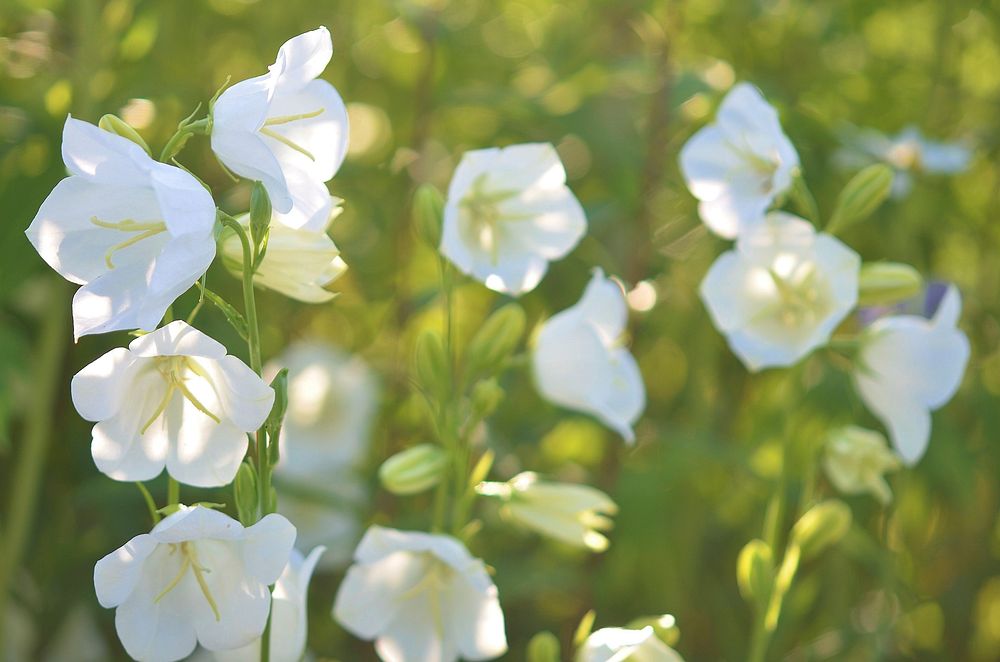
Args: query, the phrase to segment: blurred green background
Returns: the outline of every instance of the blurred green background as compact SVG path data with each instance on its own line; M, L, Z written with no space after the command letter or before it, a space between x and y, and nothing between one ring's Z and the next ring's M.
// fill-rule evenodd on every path
M1000 223L1000 111L1000 2L976 0L745 0L599 0L561 3L539 0L183 0L3 0L0 9L0 510L0 532L11 522L12 493L32 490L31 471L14 469L26 452L40 470L37 507L21 566L12 571L10 636L36 635L26 659L45 659L83 604L116 657L112 612L97 607L91 580L93 562L149 526L138 491L100 475L89 456L89 427L71 407L68 381L79 368L127 337L90 335L73 346L68 315L71 288L47 268L22 235L42 200L62 175L60 131L67 112L94 123L106 111L124 115L157 150L179 121L224 83L262 73L284 40L323 23L334 33L335 57L325 74L349 104L352 150L330 189L347 203L331 232L351 270L334 287L344 293L330 304L307 307L268 293L260 294L266 359L298 337L320 337L363 356L381 376L383 399L371 450L371 468L396 449L427 439L427 426L409 383L409 351L417 329L441 323L435 256L413 238L409 207L413 186L428 181L444 188L463 150L535 140L555 143L590 221L589 236L522 301L533 323L575 302L596 264L632 285L648 281L633 298L632 345L645 377L650 400L633 449L593 421L544 404L524 370L505 378L508 399L486 429L487 442L498 451L497 478L531 469L605 488L622 507L608 552L593 558L506 526L489 507L471 550L495 568L514 661L523 658L524 643L538 630L551 629L567 643L583 612L596 608L598 626L622 625L639 616L671 612L681 629L678 650L689 660L742 660L751 623L733 578L737 553L761 529L764 507L780 472L784 432L793 430L788 469L834 425L851 422L879 429L851 389L849 377L818 352L792 382L783 371L748 375L713 328L696 294L700 279L726 244L704 232L678 172L676 156L687 136L710 119L721 96L734 81L751 80L778 107L822 211L828 212L849 174L830 165L844 122L894 132L911 122L937 138L966 138L976 149L971 169L951 178L919 178L908 198L891 201L843 238L866 258L910 262L932 279L955 281L965 296L962 323L972 342L972 358L961 391L935 418L931 448L918 467L891 476L895 500L889 520L871 497L849 497L856 524L845 543L801 570L772 649L773 660L1000 660L1000 406ZM320 659L374 660L370 645L352 638L328 617L339 575L316 577L310 598L310 643ZM228 180L198 137L180 159L221 193L220 205L239 211L249 193ZM406 527L426 526L425 501L397 499L377 490L365 519ZM502 298L464 280L458 294L459 337L467 337ZM208 311L198 325L242 356L242 344L216 311ZM209 274L209 286L238 303L238 283L217 265ZM227 501L228 494L185 490L186 500ZM162 499L163 479L150 485Z

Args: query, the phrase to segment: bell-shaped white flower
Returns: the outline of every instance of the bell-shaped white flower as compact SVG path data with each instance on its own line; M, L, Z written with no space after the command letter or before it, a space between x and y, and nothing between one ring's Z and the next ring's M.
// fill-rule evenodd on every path
M84 419L97 422L93 429L92 454L99 470L118 481L145 481L155 477L166 467L170 475L182 483L202 487L222 486L232 481L248 447L247 434L259 428L271 410L275 392L238 358L227 354L224 346L182 321L175 321L153 332L134 339L127 348L115 348L82 369L72 380L71 392L74 405Z
M586 232L587 223L583 209L566 184L566 172L552 144L522 144L466 152L456 170L450 184L445 208L440 251L462 271L481 281L491 289L516 296L534 289L546 272L549 262L560 259L574 248Z
M336 204L325 226L318 230L304 229L295 229L273 221L268 230L267 250L253 276L255 285L273 290L291 298L308 303L321 303L333 299L337 294L324 289L347 271L347 264L341 259L339 250L327 233L330 224L343 209ZM221 252L225 265L237 276L242 275L243 261L242 242L232 231L224 234L221 244ZM244 226L249 226L249 213L236 218Z
M654 629L650 625L638 630L619 628L604 628L591 633L577 652L576 662L683 662L680 655L656 636Z
M617 513L617 505L603 492L586 485L541 481L534 472L523 472L505 483L485 482L477 486L477 492L485 496L499 497L504 503L501 513L507 518L519 523L541 534L573 546L586 548L598 552L606 550L609 544L608 540L600 531L609 529L614 525L610 517Z
M74 336L137 328L149 330L155 328L172 302L198 280L214 259L216 247L213 235L217 211L210 193L191 175L179 168L154 161L135 143L70 116L63 127L62 155L70 176L59 182L42 204L25 234L45 261L67 280L82 285L73 298Z
M500 607L496 588L480 560L473 558L459 541L449 536L396 530L371 526L355 552L355 564L349 570L338 592L333 611L334 617L347 629L363 639L376 639L375 650L384 662L409 662L414 661L455 662L460 658L467 660L489 660L504 654L507 649L503 614Z
M628 312L624 294L619 284L605 276L600 269L596 269L579 303L549 318L539 332L532 356L534 377L539 390L544 397L555 404L594 415L617 432L629 443L635 441L632 426L645 408L645 388L636 360L620 342L626 328Z
M379 405L378 383L369 366L358 356L352 356L327 343L302 341L294 344L265 367L265 376L273 376L282 366L289 370L288 380L289 402L280 437L280 460L275 470L274 481L279 494L278 510L295 522L301 547L324 545L330 550L320 560L320 568L330 568L347 563L360 535L360 513L364 510L368 495L367 478L360 472L367 459L372 428Z
M332 58L333 48L329 31L322 27L288 40L280 49L276 60L266 74L240 82L226 89L214 103L211 139L212 149L223 163L237 175L263 182L279 221L290 227L322 231L333 207L325 183L333 177L345 158L348 144L348 119L345 105L334 86L318 78Z
M211 651L243 647L262 635L270 609L271 598L268 587L278 579L289 560L295 539L295 527L282 516L271 513L248 529L224 514L205 507L183 507L157 524L150 533L139 535L95 564L94 583L100 605L115 609L116 631L127 653L136 660L169 662L189 656L198 644Z
M857 303L860 259L856 253L832 236L816 232L811 224L795 216L781 212L771 212L763 223L740 235L734 249L722 254L713 264L701 285L700 293L716 327L726 336L733 351L751 372L768 367L792 365L829 340L833 331Z
M823 465L826 474L832 484L841 492L848 494L870 493L883 504L888 504L892 498L891 490L883 475L887 472L894 471L901 467L900 458L890 450L883 435L877 432L854 426L848 426L832 433L826 444Z
M307 639L307 605L308 589L314 569L325 548L317 547L305 558L296 550L292 551L288 564L275 584L272 594L272 605L269 662L301 662L306 649ZM213 656L217 662L260 662L261 643L259 639L241 648L215 651Z
M783 132L776 112L764 99L755 87L747 83L740 83L732 88L719 107L715 123L702 128L681 149L680 166L689 190L699 201L699 214L710 230L725 238L733 238L762 221L767 210L778 196L790 187L799 165L798 153Z
M961 297L956 287L949 287L931 320L910 314L881 318L867 328L863 336L854 374L855 384L865 404L888 428L893 445L906 464L913 465L923 456L930 438L931 424L930 412L945 405L958 389L969 358L970 350L968 338L957 326L961 310Z

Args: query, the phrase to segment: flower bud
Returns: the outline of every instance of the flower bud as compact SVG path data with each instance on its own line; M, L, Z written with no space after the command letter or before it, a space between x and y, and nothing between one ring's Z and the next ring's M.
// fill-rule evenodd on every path
M517 346L523 336L526 323L525 315L522 308L513 302L497 310L487 319L471 341L466 351L466 375L470 380L482 376L495 374Z
M923 287L923 280L921 274L914 268L906 264L885 262L862 265L859 276L859 292L858 303L863 306L892 304L918 295Z
M669 646L675 646L680 637L680 631L676 624L676 619L671 614L663 614L665 615L644 617L638 618L630 622L626 627L632 630L641 630L647 627L651 627L656 637Z
M395 454L384 462L378 471L381 484L390 492L397 495L410 495L424 491L436 485L441 478L447 466L448 456L440 447L430 444L421 444Z
M418 338L415 349L415 368L418 379L423 387L436 397L440 399L449 398L451 389L451 377L449 363L439 336L434 331L425 330Z
M414 194L412 211L414 227L418 237L436 251L441 243L444 201L442 196L436 187L425 183L419 187Z
M874 164L862 170L852 178L838 196L837 204L826 230L830 234L856 223L864 220L874 212L890 194L894 176L893 169L883 164Z
M496 379L491 378L483 381L477 382L472 390L471 399L472 408L475 416L481 420L490 416L496 409L502 401L505 396L505 392L499 385Z
M886 472L898 470L902 465L901 459L890 449L884 436L878 432L854 426L848 426L833 431L827 440L823 462L823 467L828 478L838 491L848 494L870 493L883 504L888 504L892 498L891 489L884 476Z
M235 501L238 515L240 522L247 526L251 525L257 521L258 503L257 476L253 468L247 461L240 466L233 484Z
M250 200L249 225L252 241L260 252L271 222L272 212L272 206L267 192L263 184L259 181L255 181L252 186Z
M767 604L773 583L775 571L774 567L773 554L769 546L763 540L755 539L746 544L739 554L737 565L737 579L740 592L746 601L760 607Z
M137 131L123 120L115 115L111 114L106 114L99 119L98 126L103 130L127 139L140 146L146 153L151 155L150 149L144 140Z
M851 527L852 515L849 507L840 500L827 500L814 506L802 516L793 528L791 536L792 542L800 548L802 559L806 560L816 556L827 548L841 540Z
M271 467L277 465L279 458L279 449L278 438L282 424L288 405L288 370L284 368L279 371L270 384L275 394L274 402L265 424L266 431L270 441L269 450Z
M546 631L535 634L528 643L526 657L527 662L560 662L561 658L561 647L559 641L553 633Z

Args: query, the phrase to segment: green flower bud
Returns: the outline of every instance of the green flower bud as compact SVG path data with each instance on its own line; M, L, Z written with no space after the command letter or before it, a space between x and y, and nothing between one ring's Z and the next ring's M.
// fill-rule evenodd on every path
M545 631L535 634L528 643L526 657L527 662L560 662L561 658L561 647L559 641L555 635L550 632Z
M466 351L466 375L469 380L483 376L495 374L518 345L524 333L526 322L526 318L523 310L517 303L510 303L497 310L487 319L471 341Z
M839 230L866 219L883 203L891 191L894 175L891 168L883 164L875 164L864 169L854 176L840 193L836 206L826 231L832 234Z
M441 243L444 201L440 192L433 185L425 184L419 187L414 194L412 211L414 227L418 237L436 251Z
M257 477L253 468L247 461L240 466L233 485L235 502L239 519L245 526L249 526L257 521L258 503Z
M389 492L399 495L410 495L424 491L436 485L440 480L448 464L447 454L438 446L430 444L421 444L395 454L384 462L379 470L379 477L382 484Z
M505 396L505 392L499 385L496 379L491 378L483 381L477 382L472 390L471 399L472 408L475 415L480 420L489 417L497 408Z
M273 405L264 425L269 438L276 442L288 407L288 370L283 368L275 375L270 384L275 394ZM279 458L277 449L278 444L273 442L271 453L271 465L276 464Z
M801 549L801 555L803 560L815 557L824 550L840 541L849 530L852 522L852 516L850 508L840 500L827 500L814 506L802 516L792 529L791 541Z
M450 397L451 387L451 373L448 359L438 334L432 331L426 330L418 338L415 349L415 368L417 377L423 387L437 398L442 400Z
M147 154L151 155L150 149L144 140L133 127L120 118L113 114L105 114L98 122L98 127L106 131L127 139L140 146Z
M739 554L737 565L737 579L740 592L746 601L759 607L766 605L769 599L775 572L773 554L769 546L763 540L755 539L746 544Z
M861 268L859 278L859 305L879 305L892 304L918 295L923 290L923 278L917 270L906 264L886 262L880 262L869 264L864 264Z
M629 629L640 630L648 626L652 628L656 636L667 645L672 647L676 645L680 638L680 631L676 624L676 620L672 615L664 614L665 615L644 617L638 618L630 622L626 627Z
M249 220L250 235L258 255L262 256L272 217L272 206L266 190L260 181L255 181L251 190Z

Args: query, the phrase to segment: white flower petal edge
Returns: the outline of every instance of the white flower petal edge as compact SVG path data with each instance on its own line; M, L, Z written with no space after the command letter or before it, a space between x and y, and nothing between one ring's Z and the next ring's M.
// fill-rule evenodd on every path
M278 221L291 228L322 231L330 213L329 197L324 183L333 177L346 156L348 143L348 117L344 102L331 84L318 78L332 57L333 48L329 30L321 27L288 40L280 49L275 62L266 74L233 85L221 94L213 107L212 149L227 167L241 176L262 182L269 194Z
M575 662L683 662L681 656L657 637L651 625L638 630L619 628L604 628L591 633L577 654Z
M722 254L712 266L701 284L700 293L715 325L726 336L731 348L749 370L793 365L818 347L826 343L837 326L856 305L861 261L857 254L831 235L816 233L811 223L790 214L772 211L762 224L748 230L739 237L735 249Z
M299 662L305 653L307 641L307 605L308 589L314 569L325 549L321 546L313 549L305 559L297 550L292 550L288 564L274 585L271 621L270 662ZM214 651L214 658L219 662L259 662L261 641L258 639L242 648Z
M127 653L137 661L170 662L190 656L198 643L212 651L242 647L262 635L267 620L271 602L268 586L277 580L288 562L295 541L295 528L282 515L270 514L248 529L225 514L199 506L183 507L157 524L150 533L139 535L95 564L93 583L101 606L115 609L116 631Z
M720 105L715 123L701 129L681 149L680 166L689 190L700 201L699 212L702 219L713 232L725 238L734 238L747 229L759 224L776 197L788 189L799 166L799 158L793 146L783 132L777 114L755 87L747 83L739 83L732 88Z
M534 289L547 271L548 263L562 258L574 248L586 232L587 222L582 207L566 184L565 170L554 147L549 144L522 144L518 145L465 152L452 178L445 207L440 251L463 272L481 281L491 289L516 296Z
M74 337L78 338L84 335L139 328L149 330L155 328L171 303L198 280L214 259L216 247L213 235L217 210L210 194L193 176L174 166L156 162L131 141L69 116L64 124L62 154L71 176L59 182L42 204L25 234L43 259L65 279L81 285L73 300Z
M334 617L347 629L361 638L376 640L376 651L384 662L408 662L412 660L433 660L437 662L454 662L460 658L468 660L486 660L496 658L507 651L503 614L500 607L496 588L480 560L473 558L459 541L449 536L395 530L372 525L355 551L355 563L349 570L338 592L333 611Z
M577 304L553 316L542 327L532 354L533 371L538 389L544 397L555 404L594 415L632 444L635 438L632 427L645 408L645 388L635 358L619 344L627 322L627 306L621 286L615 281L605 277L601 269L595 269L591 280Z
M248 447L247 434L261 427L274 401L274 391L237 358L227 355L222 345L182 321L176 321L132 341L128 348L115 348L81 370L71 381L73 403L82 417L97 424L93 428L92 454L98 469L116 481L142 481L154 478L166 467L171 476L183 483L201 487L222 486L232 481Z
M854 374L855 384L865 404L888 428L893 445L908 466L916 464L926 451L931 431L931 412L945 405L959 388L970 354L969 338L956 326L961 310L961 295L953 285L947 291L932 319L909 315L885 317L875 322L865 331Z

